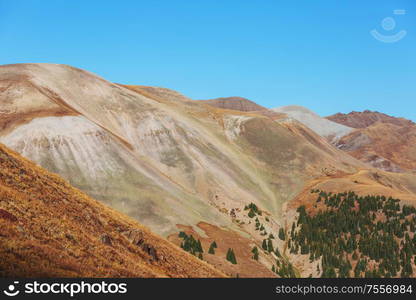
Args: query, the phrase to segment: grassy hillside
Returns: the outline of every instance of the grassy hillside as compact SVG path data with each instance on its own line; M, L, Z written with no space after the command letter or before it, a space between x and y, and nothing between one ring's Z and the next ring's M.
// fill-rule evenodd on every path
M7 277L168 277L223 277L222 273L163 239L155 235L142 225L90 198L55 175L50 173L21 157L0 144L0 258L0 277Z

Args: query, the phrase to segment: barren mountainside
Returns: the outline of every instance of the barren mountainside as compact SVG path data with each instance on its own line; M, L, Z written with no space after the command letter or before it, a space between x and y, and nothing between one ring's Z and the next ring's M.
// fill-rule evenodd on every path
M151 232L146 228L135 221L90 198L57 176L46 171L16 154L0 144L0 257L0 277L223 277L222 273Z
M194 225L201 221L232 227L229 216L221 212L253 202L261 204L278 219L283 202L294 196L306 180L329 170L353 170L357 162L328 145L322 149L319 137L313 142L286 127L298 125L283 125L258 115L240 112L225 111L193 102L179 101L172 92L168 101L163 93L140 87L125 87L113 84L88 72L62 65L39 64L4 65L0 69L0 86L1 120L10 120L3 123L0 135L0 141L49 170L57 173L88 194L141 221L157 232L166 235L177 231L176 224Z
M245 112L256 111L264 111L268 109L264 107L263 107L248 99L241 97L223 97L221 98L212 99L206 100L198 100L203 102L204 103L209 104L209 105L224 109L227 109L241 111Z
M363 112L354 112L347 114L337 114L327 118L342 124L346 124L357 129L337 141L336 146L341 149L360 160L380 169L395 172L416 171L416 124L409 120L389 116L378 112L365 111Z
M409 120L402 118L398 118L387 115L383 113L378 112L374 111L366 110L364 112L358 112L354 111L347 114L339 113L327 117L327 119L340 124L354 128L365 128L377 122L394 124L400 126L407 126L415 124Z

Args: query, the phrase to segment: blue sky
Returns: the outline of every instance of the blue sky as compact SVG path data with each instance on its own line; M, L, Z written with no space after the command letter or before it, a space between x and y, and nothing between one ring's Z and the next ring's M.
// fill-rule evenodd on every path
M244 96L268 108L292 104L304 105L322 115L368 109L416 120L416 1L361 1L357 0L331 1L277 1L233 1L229 0L217 1L92 1L0 0L0 64L32 62L62 63L89 70L111 81L123 83L159 86L175 89L194 99L204 99L225 96ZM407 36L395 43L384 43L375 39L369 32L374 29L385 35L393 35L405 29ZM390 16L396 21L396 27L388 31L383 28L381 21ZM394 15L394 9L406 9L406 15Z

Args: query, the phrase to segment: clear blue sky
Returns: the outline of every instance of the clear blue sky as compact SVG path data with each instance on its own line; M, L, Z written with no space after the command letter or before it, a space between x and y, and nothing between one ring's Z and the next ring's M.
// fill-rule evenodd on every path
M167 1L92 1L0 0L0 64L32 62L44 62L68 64L94 72L111 81L123 83L159 86L175 89L194 99L204 99L225 96L244 96L268 107L296 104L306 106L322 115L368 109L416 120L416 1L364 1L360 0L318 1L281 1L277 0L263 1L212 1ZM370 36L371 29L377 29L381 34L392 35L402 30L407 30L407 36L395 43L383 43ZM385 17L393 17L397 27L387 32L381 23ZM406 15L393 15L394 9L406 9Z

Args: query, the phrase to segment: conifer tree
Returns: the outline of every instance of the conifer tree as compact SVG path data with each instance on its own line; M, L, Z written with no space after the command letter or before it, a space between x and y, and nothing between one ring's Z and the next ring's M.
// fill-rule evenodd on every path
M272 242L269 238L268 240L267 247L267 251L269 252L273 252L274 250Z
M268 250L266 239L264 239L262 243L262 249L266 251Z
M253 258L254 260L258 260L259 256L258 248L255 246L254 246L251 252L253 253L252 259Z
M279 230L279 235L278 233L279 238L283 241L285 240L285 232L283 228L281 227Z

